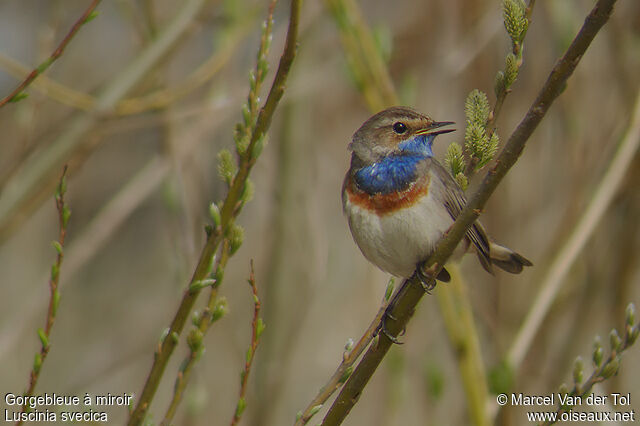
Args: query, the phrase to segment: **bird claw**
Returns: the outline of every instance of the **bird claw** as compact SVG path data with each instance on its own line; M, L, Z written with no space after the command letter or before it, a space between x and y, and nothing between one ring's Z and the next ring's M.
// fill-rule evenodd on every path
M435 288L436 284L436 280L429 272L424 270L420 265L416 270L416 275L423 289L427 294L431 294L431 291Z
M385 335L391 342L395 344L400 345L405 344L402 342L387 329L386 324L386 319L388 318L395 321L398 319L392 315L388 310L383 316L380 321L378 328L376 331L376 335L379 335L381 333ZM399 335L404 335L405 331L404 328Z

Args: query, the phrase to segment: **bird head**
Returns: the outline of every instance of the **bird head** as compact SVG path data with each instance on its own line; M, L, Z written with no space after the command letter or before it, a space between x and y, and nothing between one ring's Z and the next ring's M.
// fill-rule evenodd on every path
M436 130L454 122L437 122L426 116L410 108L397 106L386 109L372 116L355 133L349 147L360 164L372 164L390 155L407 154L420 155L426 157L434 156L431 147L434 139L437 135L454 131L456 129L448 129Z

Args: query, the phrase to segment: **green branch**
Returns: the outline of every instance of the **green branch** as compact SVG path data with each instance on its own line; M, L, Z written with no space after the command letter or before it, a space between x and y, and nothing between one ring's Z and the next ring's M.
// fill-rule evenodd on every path
M633 304L629 304L626 310L624 333L622 339L619 335L616 329L612 329L609 335L610 349L609 356L605 359L602 345L598 336L594 342L594 349L592 355L592 359L594 370L587 380L583 382L584 370L584 364L581 357L576 358L573 369L573 386L571 390L567 389L566 385L562 384L559 390L559 394L570 396L565 401L576 401L577 397L582 398L591 394L594 385L608 379L617 374L620 367L620 362L623 352L633 345L637 339L640 332L640 322L636 322L635 312L635 308ZM559 404L555 414L556 421L549 420L539 425L548 426L556 423L561 418L561 414L569 411L574 405L565 405Z
M428 274L435 278L443 266L465 234L466 230L478 217L485 204L507 172L516 162L523 150L527 141L547 112L552 103L559 95L597 33L607 21L612 11L616 0L599 0L586 19L580 31L563 56L556 64L540 92L525 116L511 136L492 169L487 172L479 189L471 198L448 232L438 244L434 253L425 264ZM339 425L354 406L367 383L393 343L387 336L381 334L376 345L371 346L345 385L331 408L324 418L323 425ZM391 316L396 320L389 318L386 322L388 332L393 336L397 336L405 327L424 293L422 286L415 277L405 281L392 302Z
M55 202L58 213L59 231L58 240L52 243L57 253L56 260L52 266L49 283L50 295L46 320L45 327L38 329L38 334L41 344L40 350L36 353L32 369L30 373L29 387L24 395L28 397L33 395L40 374L41 368L50 350L50 334L55 320L60 299L59 284L60 269L64 258L64 253L63 249L67 230L68 221L71 213L65 202L64 196L66 192L66 178L67 166L65 166L57 187L55 194ZM31 408L26 404L22 406L21 412L25 413ZM23 423L22 417L16 423L17 426Z
M209 230L207 241L203 249L191 280L190 284L206 279L211 272L213 256L217 251L222 240L242 207L246 184L251 170L260 152L260 144L270 125L273 114L284 92L286 81L296 54L298 29L301 0L292 0L288 30L284 49L268 96L258 116L247 148L239 159L239 166L220 211L219 223ZM129 426L142 424L169 360L178 342L178 338L182 331L201 289L187 289L170 326L169 331L156 352L154 361L140 396L128 422Z
M255 355L256 350L262 333L265 327L264 323L259 316L261 305L257 290L253 265L253 260L251 264L250 276L248 281L251 286L254 304L254 310L251 331L251 340L250 345L247 351L244 368L241 374L241 384L238 401L234 415L229 426L235 426L240 420L246 406L246 394L248 378Z
M74 24L68 33L50 56L36 68L30 72L26 78L8 95L0 101L0 108L10 102L17 102L26 97L27 95L24 91L37 77L43 73L63 54L66 47L83 25L93 19L96 15L94 11L101 0L93 0L93 1L78 20Z

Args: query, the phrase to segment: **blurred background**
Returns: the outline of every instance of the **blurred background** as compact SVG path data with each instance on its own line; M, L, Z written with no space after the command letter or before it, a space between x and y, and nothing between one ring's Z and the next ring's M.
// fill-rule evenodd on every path
M155 347L174 314L204 244L209 202L224 199L226 188L218 176L216 154L225 147L233 150L233 129L248 91L248 72L254 65L267 1L217 1L119 0L101 2L98 17L83 27L51 69L28 89L29 98L0 110L0 392L23 393L39 342L36 331L45 321L49 270L56 257L50 242L58 237L58 227L53 192L64 162L69 164L67 203L72 210L61 274L61 302L36 394L139 394L151 364ZM175 419L177 425L224 425L233 416L249 339L253 301L247 279L252 258L266 326L251 374L243 425L290 425L338 367L346 341L360 337L381 304L388 277L367 263L352 240L341 210L340 189L350 159L346 148L352 134L371 114L347 61L338 25L326 2L305 1L303 5L298 52L285 95L275 115L266 146L252 173L256 194L238 218L245 231L244 244L229 263L220 294L227 298L229 311L205 336L203 353ZM493 237L531 259L535 265L520 275L486 274L472 255L461 261L487 371L500 364L518 332L552 260L585 209L629 123L640 84L640 2L621 0L516 164L491 198L482 220ZM456 121L458 131L438 138L435 155L442 159L448 143L464 141L464 99L474 87L484 91L493 105L493 81L510 49L499 1L373 1L358 4L388 65L400 101L440 120ZM571 269L512 382L512 391L540 395L553 393L562 382L571 383L573 360L582 355L588 376L594 336L601 335L606 348L611 327L623 328L626 304L640 305L639 161L637 156L609 208ZM435 296L424 297L399 346L393 347L345 423L349 425L469 425L460 375ZM0 2L0 92L4 97L37 65L47 58L88 5L78 0L25 0ZM523 67L497 121L498 132L505 141L529 107L554 64L579 29L594 2L582 0L546 0L536 4L525 42ZM596 388L596 394L631 393L631 405L617 409L640 411L640 350L634 346L624 356L620 374ZM183 334L149 412L159 423L171 397L178 368L187 352ZM155 47L164 30L183 17L185 22L156 61L126 90L121 89L134 71L131 65ZM276 7L272 49L264 99L284 43L290 4L282 0ZM524 424L523 410L507 406L498 413L496 425ZM110 423L123 423L128 415L123 407L108 409ZM38 160L53 151L65 153L50 167ZM18 180L27 173L36 176L35 184L25 190Z

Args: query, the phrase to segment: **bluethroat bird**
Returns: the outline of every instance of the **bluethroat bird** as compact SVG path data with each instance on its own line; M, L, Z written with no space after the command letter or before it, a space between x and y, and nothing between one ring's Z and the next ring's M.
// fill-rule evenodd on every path
M391 107L372 116L355 133L349 146L352 153L351 164L343 183L342 196L343 206L353 238L366 258L380 269L397 277L408 278L416 271L420 272L421 263L428 259L442 235L449 229L466 204L463 191L449 173L433 156L432 144L436 136L455 130L440 128L453 122L438 122L408 107ZM519 274L525 266L532 266L531 262L521 255L492 241L487 235L480 222L476 221L469 229L454 253L454 258L474 249L478 259L485 270L492 274L494 265L510 273ZM437 278L442 281L449 281L449 274L444 268Z

